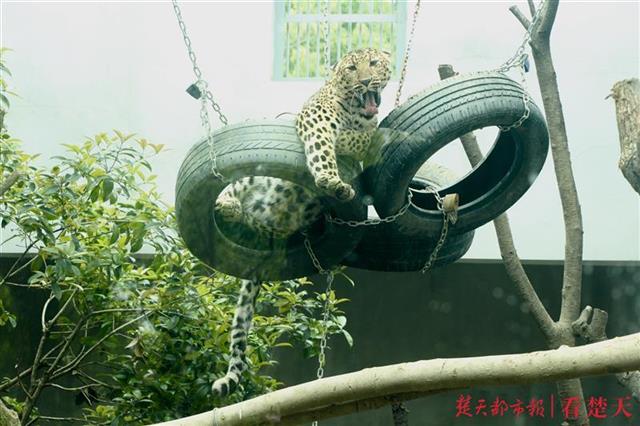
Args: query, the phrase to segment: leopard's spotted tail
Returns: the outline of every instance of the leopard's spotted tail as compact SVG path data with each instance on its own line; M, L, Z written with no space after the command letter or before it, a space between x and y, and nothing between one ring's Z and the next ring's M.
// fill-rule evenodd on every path
M255 300L260 288L260 281L256 280L243 280L236 309L230 333L230 357L228 370L225 376L215 381L212 387L213 393L219 396L223 397L233 392L238 385L242 374L247 368L246 356L247 336L251 327L254 311Z

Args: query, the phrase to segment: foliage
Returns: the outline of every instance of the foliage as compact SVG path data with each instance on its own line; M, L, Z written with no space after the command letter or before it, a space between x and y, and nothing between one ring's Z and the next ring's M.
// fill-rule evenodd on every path
M21 178L0 197L0 218L3 228L10 229L8 240L24 243L23 256L0 278L0 287L20 288L46 295L41 337L31 369L24 370L20 378L6 378L0 382L0 394L12 391L24 425L31 419L49 414L33 411L43 388L58 387L95 403L84 412L85 423L138 424L181 417L260 394L277 387L277 380L259 373L259 369L272 363L270 348L300 342L308 355L316 354L323 328L350 338L343 328L346 322L337 305L343 301L330 294L330 322L320 321L325 295L313 293L307 280L265 283L258 305L248 356L251 366L240 390L224 401L214 401L209 387L226 369L229 329L239 287L237 279L213 271L189 254L177 234L173 210L164 204L156 189L149 159L164 148L137 137L116 131L112 134L99 134L78 145L66 145L67 154L54 158L55 166L46 168L34 165L34 156L21 152L19 142L3 132L0 153L0 179L18 170ZM9 302L0 312L4 327L19 326L24 319L7 312ZM14 348L16 357L24 348Z

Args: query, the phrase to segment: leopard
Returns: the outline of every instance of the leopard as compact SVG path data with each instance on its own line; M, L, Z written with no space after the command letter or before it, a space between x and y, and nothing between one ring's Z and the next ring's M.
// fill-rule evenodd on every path
M303 144L307 168L319 192L343 202L351 201L355 195L354 188L340 177L336 156L341 154L363 162L377 127L378 109L381 103L381 93L392 75L390 53L372 48L363 48L346 53L333 68L325 84L305 102L295 121L296 133ZM305 229L319 219L324 209L317 195L296 183L268 176L250 176L233 181L218 197L215 204L215 210L224 220L243 223L260 235L284 239ZM255 302L262 283L256 279L241 279L241 288L230 331L229 361L227 373L212 384L213 394L223 398L236 390L239 385L242 375L248 368L246 354L248 334L250 330L255 308Z

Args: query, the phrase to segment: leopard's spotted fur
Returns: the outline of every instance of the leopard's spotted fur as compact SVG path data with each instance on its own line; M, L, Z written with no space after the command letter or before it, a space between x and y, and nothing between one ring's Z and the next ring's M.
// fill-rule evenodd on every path
M304 144L307 167L314 179L316 186L333 197L344 201L352 199L355 193L352 187L341 179L337 168L336 155L345 155L362 160L371 141L371 137L377 126L377 108L380 103L380 92L386 86L391 74L389 53L370 48L353 51L344 56L334 68L331 77L323 87L306 102L296 119L296 129L299 137ZM321 203L307 190L293 183L276 178L256 176L241 179L231 184L216 200L215 210L229 221L241 221L259 233L285 238L298 231L306 228L317 220L322 211ZM253 316L254 302L261 284L254 280L243 280L239 299L231 331L230 361L227 374L213 384L213 391L223 397L237 387L242 373L247 367L245 353L248 332Z

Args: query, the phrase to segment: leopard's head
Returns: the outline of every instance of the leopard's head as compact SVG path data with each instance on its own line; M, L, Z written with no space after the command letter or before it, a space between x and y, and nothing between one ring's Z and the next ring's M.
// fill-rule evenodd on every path
M371 117L377 114L381 99L380 93L387 83L391 75L390 53L371 48L365 48L349 52L335 65L330 83L333 84L341 98L345 100L353 107L362 109L362 116Z

